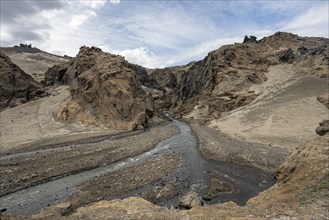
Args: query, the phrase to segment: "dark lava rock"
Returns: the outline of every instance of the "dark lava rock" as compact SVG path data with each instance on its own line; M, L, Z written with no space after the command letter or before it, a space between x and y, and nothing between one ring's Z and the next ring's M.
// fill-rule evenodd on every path
M248 37L247 34L244 38L244 39L243 43L256 42L257 42L257 37L253 36Z
M224 51L224 56L225 60L230 61L234 60L235 58L236 60L236 56L235 51L236 50L228 49Z
M44 80L43 83L45 86L62 85L66 85L69 83L69 79L68 74L66 74L67 69L67 65L65 62L64 64L54 65L53 67L49 68L45 74Z
M0 54L0 70L1 68L0 75L0 111L8 107L13 107L20 104L25 103L29 101L34 100L40 97L45 97L46 93L43 87L43 85L34 80L33 77L27 74L15 64L11 61L9 57L1 53Z
M288 49L280 51L278 54L278 57L279 61L284 62L292 62L295 58L293 51L291 48L288 48Z
M297 50L297 52L300 56L301 55L307 54L309 50L305 47L303 45L301 48L300 46Z

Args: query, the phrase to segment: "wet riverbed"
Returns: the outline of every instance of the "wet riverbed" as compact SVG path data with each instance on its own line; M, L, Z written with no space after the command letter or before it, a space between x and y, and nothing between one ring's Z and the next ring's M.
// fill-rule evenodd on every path
M196 191L201 197L205 197L210 192L214 176L222 182L226 183L233 188L232 192L215 194L204 203L209 204L228 201L233 201L241 205L245 204L248 199L274 184L275 181L273 176L260 171L253 168L240 166L208 160L202 156L197 147L197 140L188 124L178 121L174 121L175 125L179 128L180 133L168 139L161 142L154 148L136 156L125 159L109 165L85 171L41 184L9 194L0 198L0 208L16 214L29 215L37 212L44 207L64 201L69 198L73 194L76 187L92 179L97 176L103 175L144 162L157 155L178 155L181 159L182 164L180 170L171 175L162 178L164 179L176 178L179 191L179 194L171 197L167 200L157 202L158 204L169 208L178 206L179 198L188 191ZM140 195L154 187L158 183L155 182L118 195L121 198L136 195Z

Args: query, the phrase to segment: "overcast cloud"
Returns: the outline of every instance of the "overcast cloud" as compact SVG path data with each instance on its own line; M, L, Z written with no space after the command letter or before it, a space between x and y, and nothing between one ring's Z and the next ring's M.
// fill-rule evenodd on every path
M210 51L216 49L222 45L242 41L245 35L254 35L261 38L279 31L288 31L304 36L329 37L328 22L328 1L166 1L84 0L79 1L59 0L42 1L38 0L1 0L1 46L11 46L21 43L30 43L43 50L57 54L74 56L82 45L101 47L105 51L122 55L130 61L150 68L167 66L187 63L193 60L202 59Z

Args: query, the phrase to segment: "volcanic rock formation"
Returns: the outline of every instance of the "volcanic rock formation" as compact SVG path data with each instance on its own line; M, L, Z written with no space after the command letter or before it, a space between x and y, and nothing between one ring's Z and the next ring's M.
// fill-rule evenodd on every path
M56 66L47 72L45 82L47 84L70 84L71 99L64 104L57 117L58 121L71 121L69 120L79 121L85 124L102 125L115 129L134 129L147 127L150 119L153 115L154 111L153 106L154 106L152 97L146 94L141 87L142 83L140 82L141 72L139 72L139 76L135 73L139 68L135 68L122 57L103 52L97 48L81 47L79 54L66 65Z
M27 102L45 96L45 91L42 85L33 79L30 75L26 74L23 70L13 63L9 57L1 53L0 54L0 70L1 68L0 75L0 111L8 107L13 107L19 104Z

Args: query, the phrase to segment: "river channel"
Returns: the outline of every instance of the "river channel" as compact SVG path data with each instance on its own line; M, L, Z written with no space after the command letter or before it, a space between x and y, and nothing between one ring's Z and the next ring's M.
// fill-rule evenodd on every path
M240 205L244 205L249 198L255 196L275 183L274 176L253 168L244 166L240 166L206 159L201 153L198 148L198 142L189 125L185 122L174 120L175 125L179 128L179 133L161 142L154 148L141 154L104 166L64 177L24 189L18 191L4 196L0 198L0 208L9 213L14 213L20 215L30 215L39 212L42 208L65 201L73 194L76 187L81 184L97 176L117 171L128 166L132 166L147 160L154 155L179 155L182 159L182 167L177 174L182 184L188 184L179 195L162 202L158 204L168 208L178 207L180 196L189 191L196 191L202 198L209 190L211 179L211 175L215 174L234 187L233 193L221 194L210 200L204 201L205 205L228 201L233 201ZM154 186L151 184L126 194L121 196L123 197L138 195L137 192ZM29 152L30 157L34 154Z

